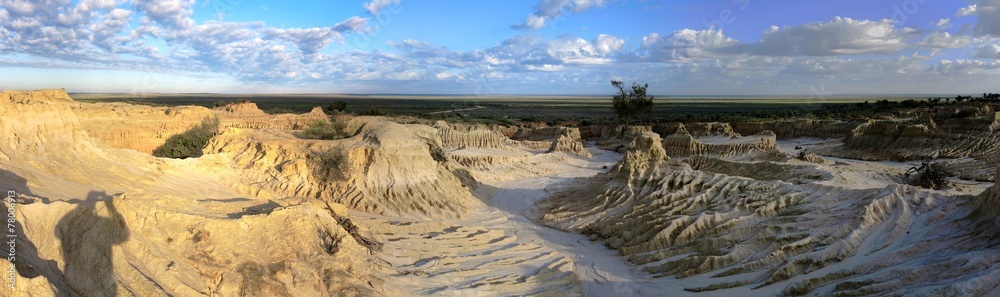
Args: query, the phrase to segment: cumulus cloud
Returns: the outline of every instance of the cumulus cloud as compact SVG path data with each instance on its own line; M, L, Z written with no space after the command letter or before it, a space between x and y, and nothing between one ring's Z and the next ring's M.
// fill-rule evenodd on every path
M1000 59L1000 45L992 44L990 45L985 45L980 47L976 49L974 58L985 59Z
M677 62L703 58L708 58L720 55L717 51L738 46L739 42L731 38L726 37L721 30L711 28L703 30L697 30L685 29L676 31L666 37L661 38L656 32L643 38L642 48L647 51L649 56L652 60L666 62L670 61Z
M523 30L535 30L543 27L551 21L556 19L566 14L578 13L591 8L602 6L612 0L541 0L535 7L536 11L529 15L524 22L513 25L512 28Z
M788 56L800 55L807 56L828 56L851 55L880 54L894 54L907 45L902 41L905 34L912 32L912 29L895 29L892 20L884 19L880 21L858 20L837 17L828 22L812 23L794 27L780 28L775 26L765 31L760 42L738 46L732 50L759 55Z

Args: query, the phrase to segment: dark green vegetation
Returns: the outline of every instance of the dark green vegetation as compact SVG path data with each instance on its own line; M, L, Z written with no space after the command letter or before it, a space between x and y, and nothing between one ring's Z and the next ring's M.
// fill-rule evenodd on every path
M326 121L320 120L309 124L301 133L302 138L330 140L343 138L347 136L344 131L346 128L346 124L342 121L334 121L333 123Z
M198 157L202 155L202 150L211 138L218 133L219 125L219 117L207 117L198 125L182 133L172 136L166 140L164 144L152 152L155 157L178 158L182 159L190 157Z
M626 88L623 81L617 80L612 80L611 83L619 92L613 96L612 103L613 109L619 118L627 125L630 119L634 117L648 116L652 112L654 104L654 97L647 95L648 84L643 85L633 82L630 88Z
M240 98L232 101L226 101L224 100L213 103L213 107L223 107L235 104L245 103L250 102L250 101L244 98Z
M315 152L309 157L312 159L313 167L313 177L319 180L327 182L340 181L346 178L344 172L347 168L347 155L343 148L337 146L321 151Z
M585 125L617 122L611 100L606 96L450 96L274 95L171 94L143 96L88 94L72 94L75 100L83 102L122 102L159 106L195 105L210 108L219 100L229 101L244 98L255 103L264 111L270 113L305 113L318 106L325 108L337 102L344 102L345 113L357 115L411 116L429 120L445 119L449 121L512 125L524 122L544 122L574 125ZM676 122L759 121L800 118L825 119L845 119L874 116L903 110L910 106L958 106L984 100L1000 101L1000 97L981 97L963 96L961 103L951 98L931 98L899 97L887 99L883 97L818 99L790 98L711 98L657 97L648 117L637 119L639 123ZM426 113L471 108L483 106L479 109L429 115Z

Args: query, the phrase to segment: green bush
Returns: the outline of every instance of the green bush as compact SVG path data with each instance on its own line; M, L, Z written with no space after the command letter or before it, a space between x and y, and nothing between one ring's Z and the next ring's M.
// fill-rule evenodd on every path
M202 151L210 139L218 133L219 123L219 118L217 117L207 117L198 125L182 133L174 135L167 139L164 144L153 151L153 155L157 157L174 158L184 159L184 158L201 156Z
M346 128L346 123L338 120L331 123L327 121L319 120L309 124L302 132L301 135L304 138L329 140L338 139L346 137L346 133L344 131Z
M343 173L347 170L347 155L342 147L336 146L323 151L315 152L312 156L313 164L314 166L313 175L316 179L327 182L344 180L347 176Z

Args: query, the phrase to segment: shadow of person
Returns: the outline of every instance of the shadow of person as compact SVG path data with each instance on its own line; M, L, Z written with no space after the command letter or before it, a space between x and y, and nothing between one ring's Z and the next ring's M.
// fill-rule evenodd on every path
M67 283L74 292L83 296L116 296L118 291L114 267L112 246L126 241L129 237L129 233L120 214L114 205L114 198L103 192L91 191L84 201L80 201L76 208L62 218L56 227L55 234L61 243L65 266L63 272Z

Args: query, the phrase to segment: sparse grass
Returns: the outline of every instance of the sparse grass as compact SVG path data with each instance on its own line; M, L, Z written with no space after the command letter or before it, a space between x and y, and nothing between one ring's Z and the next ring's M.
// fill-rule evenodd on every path
M180 134L174 135L167 139L164 144L152 152L154 156L158 157L182 159L192 157L198 157L202 155L202 151L210 139L218 133L219 121L219 117L206 117L200 124Z

